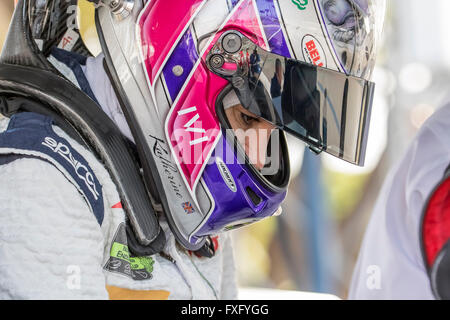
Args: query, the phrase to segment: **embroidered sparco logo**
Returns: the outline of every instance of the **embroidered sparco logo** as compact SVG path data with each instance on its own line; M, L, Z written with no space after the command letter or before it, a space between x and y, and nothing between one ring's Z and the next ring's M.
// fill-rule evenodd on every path
M216 164L219 170L224 181L230 190L234 192L237 192L237 188L235 182L231 173L226 165L223 161L223 160L218 157L216 157Z
M70 163L78 177L83 180L89 190L92 194L95 200L98 200L99 194L96 188L93 175L87 168L87 167L74 158L68 146L62 143L58 142L54 139L50 137L46 137L41 144L51 149L53 152L57 153Z

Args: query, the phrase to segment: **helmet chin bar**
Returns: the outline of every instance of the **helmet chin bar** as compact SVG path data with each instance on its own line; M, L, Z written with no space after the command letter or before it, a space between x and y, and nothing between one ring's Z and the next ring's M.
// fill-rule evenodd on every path
M201 248L206 242L206 237L196 238L189 242L189 236L203 219L203 215L194 198L189 192L183 181L181 174L172 159L162 122L152 98L151 93L147 88L147 83L143 69L139 68L135 70L129 67L136 64L136 54L133 38L136 32L136 23L138 16L142 13L141 2L136 2L130 17L119 24L107 6L99 6L96 12L96 23L100 41L109 73L123 112L132 132L137 148L143 171L143 178L162 210L166 217L172 232L182 246L189 250L195 251ZM194 212L187 214L182 204L190 204L194 207Z

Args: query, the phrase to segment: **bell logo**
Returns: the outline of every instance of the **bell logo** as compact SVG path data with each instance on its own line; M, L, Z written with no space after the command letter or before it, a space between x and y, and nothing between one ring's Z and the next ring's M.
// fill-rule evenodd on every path
M303 50L303 54L305 61L315 65L319 67L326 67L325 53L319 41L310 35L306 35L303 39L302 44Z

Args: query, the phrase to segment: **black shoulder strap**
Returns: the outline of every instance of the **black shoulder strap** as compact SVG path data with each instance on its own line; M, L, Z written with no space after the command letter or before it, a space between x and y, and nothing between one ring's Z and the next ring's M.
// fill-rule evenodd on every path
M26 97L14 96L0 96L0 113L4 116L9 118L18 113L23 112L32 112L48 116L52 118L55 125L59 127L65 132L72 138L85 147L90 150L92 149L90 147L83 138L69 122L60 115L54 110L45 106L44 105Z

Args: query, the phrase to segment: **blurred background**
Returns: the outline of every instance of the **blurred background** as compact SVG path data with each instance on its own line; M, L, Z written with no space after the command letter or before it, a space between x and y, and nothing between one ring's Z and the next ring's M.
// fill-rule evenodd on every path
M290 141L293 175L287 199L283 206L283 215L233 232L239 273L239 282L242 287L257 287L330 293L346 299L351 276L365 229L381 186L389 169L400 159L409 143L423 123L441 104L447 93L446 88L450 82L450 44L448 40L450 0L435 0L426 3L418 0L397 0L388 2L384 35L373 79L377 85L371 123L367 161L364 168L353 167L326 155L316 156L298 142ZM0 48L4 40L13 8L13 0L0 0ZM96 30L88 26L84 31L88 43ZM91 51L97 51L93 42Z

